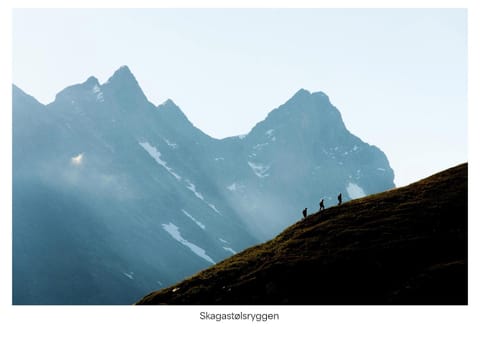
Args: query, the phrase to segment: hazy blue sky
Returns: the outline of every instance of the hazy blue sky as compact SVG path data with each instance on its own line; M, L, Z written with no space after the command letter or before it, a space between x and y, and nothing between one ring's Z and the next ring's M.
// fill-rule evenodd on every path
M348 129L365 141L381 148L387 155L396 175L395 184L403 185L467 160L467 11L460 9L376 9L340 10L314 9L221 9L86 10L13 10L13 82L43 103L51 102L59 91L72 84L81 83L93 74L103 83L121 65L128 65L151 102L158 104L170 98L176 102L194 124L209 135L218 138L246 133L271 110L285 102L300 88L328 93L331 101L340 111Z

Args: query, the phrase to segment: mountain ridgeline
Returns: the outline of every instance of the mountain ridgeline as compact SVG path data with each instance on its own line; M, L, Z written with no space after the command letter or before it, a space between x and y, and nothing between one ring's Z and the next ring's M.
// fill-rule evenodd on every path
M13 304L131 304L149 291L171 285L250 246L274 237L280 229L298 219L302 207L318 208L319 199L324 198L327 207L335 203L339 191L347 200L394 188L393 172L384 153L353 135L346 129L339 112L324 93L299 90L290 100L272 111L246 135L218 140L210 137L194 126L171 99L156 107L149 102L128 67L122 67L103 85L94 77L60 91L52 103L44 105L13 85Z
M247 305L284 304L307 305L380 305L392 304L415 305L464 305L468 304L467 291L467 228L468 224L467 203L467 164L462 164L405 187L373 195L328 208L290 226L275 238L265 243L245 250L173 286L149 294L140 300L138 304L216 304Z

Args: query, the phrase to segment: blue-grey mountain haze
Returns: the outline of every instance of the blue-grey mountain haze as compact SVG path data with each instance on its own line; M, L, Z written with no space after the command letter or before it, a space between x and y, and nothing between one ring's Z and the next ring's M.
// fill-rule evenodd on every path
M256 243L271 238L286 226L300 218L303 207L317 212L319 199L324 198L327 207L335 205L337 193L342 192L345 200L393 188L394 174L384 153L348 131L339 112L325 93L300 89L286 102L273 110L246 135L217 140L193 126L181 109L171 99L157 106L148 101L130 69L124 65L102 84L93 76L58 93L54 102L45 106L13 85L13 303L18 304L130 304L150 291L169 285Z

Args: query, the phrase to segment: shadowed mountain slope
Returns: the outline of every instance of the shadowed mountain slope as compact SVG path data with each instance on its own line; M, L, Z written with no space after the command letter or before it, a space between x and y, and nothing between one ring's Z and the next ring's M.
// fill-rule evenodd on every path
M468 221L467 192L467 163L439 173L408 186L354 200L309 216L286 229L275 238L263 244L249 248L173 286L151 293L140 300L138 304L337 304L365 305L379 304L467 304L467 225Z

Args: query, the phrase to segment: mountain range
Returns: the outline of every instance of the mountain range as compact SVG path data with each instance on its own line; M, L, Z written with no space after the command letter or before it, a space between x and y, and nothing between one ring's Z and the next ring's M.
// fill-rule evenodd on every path
M219 139L212 138L194 126L176 104L170 99L156 106L147 99L130 69L124 65L102 84L94 77L60 91L52 103L45 105L13 85L13 304L131 304L151 290L169 286L248 247L272 238L283 228L299 218L304 206L315 212L322 197L327 207L335 205L337 194L342 193L345 201L393 188L393 172L384 153L377 147L367 144L347 130L339 112L324 93L301 89L284 104L273 110L246 135Z

